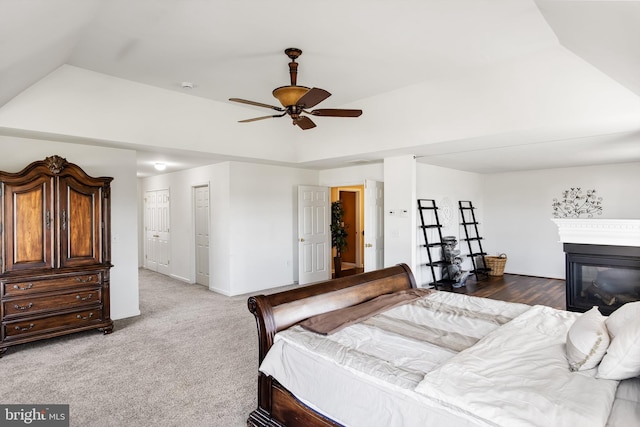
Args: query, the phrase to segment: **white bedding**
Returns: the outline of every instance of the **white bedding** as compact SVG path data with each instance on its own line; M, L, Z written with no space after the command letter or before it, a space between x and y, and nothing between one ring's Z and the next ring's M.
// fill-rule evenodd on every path
M616 381L595 380L591 372L570 373L562 344L567 329L579 314L444 292L435 292L413 303L398 307L326 337L305 330L296 326L277 334L274 343L260 367L260 371L272 376L301 400L318 411L347 426L465 426L566 425L604 425L616 390ZM620 404L622 420L633 411L631 399ZM508 380L506 376L513 369L523 381ZM562 366L574 381L556 375ZM580 406L554 404L570 398ZM533 384L540 394L531 394L524 385ZM547 359L550 353L555 357L551 370ZM535 409L545 407L543 418ZM565 424L548 423L552 418ZM548 413L562 409L562 414ZM530 376L538 371L540 378ZM592 404L596 394L599 403ZM587 417L593 424L582 422ZM580 419L577 424L566 424ZM511 330L516 336L507 336Z
M568 329L579 314L562 311L542 306L535 306L511 322L489 334L476 345L458 354L438 368L427 373L415 391L438 401L453 405L502 426L517 426L592 427L605 425L614 400L618 382L611 380L595 379L595 370L576 372L569 371L564 342Z

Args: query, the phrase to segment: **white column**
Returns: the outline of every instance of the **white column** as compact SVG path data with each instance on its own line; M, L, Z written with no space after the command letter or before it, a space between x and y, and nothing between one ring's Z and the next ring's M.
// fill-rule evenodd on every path
M416 184L416 160L413 154L384 159L384 206L385 210L384 221L384 231L385 241L384 260L385 266L391 266L401 263L406 263L414 271L416 266Z

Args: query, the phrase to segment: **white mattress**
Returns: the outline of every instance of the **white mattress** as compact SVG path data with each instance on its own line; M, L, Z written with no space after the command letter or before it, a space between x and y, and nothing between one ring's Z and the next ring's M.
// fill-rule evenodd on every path
M260 371L273 377L308 406L346 426L501 426L491 418L481 417L464 405L457 405L455 397L452 402L435 399L427 393L419 393L415 390L429 372L436 372L447 365L454 355L469 348L482 338L493 333L502 325L530 310L530 306L437 291L413 303L395 308L360 324L352 325L337 333L325 337L295 326L276 335L274 344L263 361ZM629 420L639 420L637 405L640 384L633 383L618 390L618 395L609 426L614 427L629 425ZM573 318L579 314L569 313L565 317Z

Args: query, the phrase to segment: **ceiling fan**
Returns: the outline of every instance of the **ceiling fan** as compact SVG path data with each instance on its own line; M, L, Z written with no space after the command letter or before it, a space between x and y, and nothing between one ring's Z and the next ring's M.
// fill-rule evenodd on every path
M273 89L272 95L280 101L282 107L262 103L238 98L229 98L230 101L242 103L272 109L281 113L279 114L263 116L239 121L239 123L244 123L289 115L293 121L293 125L297 125L304 130L310 129L317 126L306 114L315 116L338 117L358 117L362 114L362 110L356 109L318 109L307 111L332 95L328 91L318 88L310 88L297 85L297 72L298 64L296 60L303 52L297 48L287 48L284 52L292 60L289 64L289 69L291 84Z

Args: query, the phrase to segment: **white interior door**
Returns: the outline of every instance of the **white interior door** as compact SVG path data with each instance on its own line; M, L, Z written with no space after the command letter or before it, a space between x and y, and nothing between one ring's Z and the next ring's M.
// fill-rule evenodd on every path
M364 271L373 271L384 267L384 196L383 183L371 180L365 180L365 199L364 204L365 208L364 223L364 239L365 243L364 254Z
M209 185L194 187L195 236L195 253L196 283L209 287L209 243L210 239L209 232L209 214L210 210L209 203Z
M147 191L144 198L145 220L145 224L144 228L145 232L144 243L144 267L150 270L157 271L157 248L155 243L156 235L155 226L156 228L156 195L154 191Z
M146 192L145 200L145 268L164 274L169 275L170 251L170 198L168 189L150 191Z
M331 248L330 225L330 195L328 187L312 186L298 186L298 254L299 284L304 284L331 279Z

